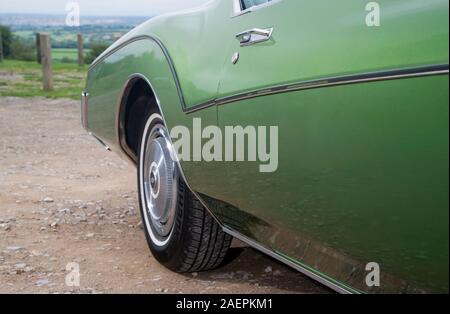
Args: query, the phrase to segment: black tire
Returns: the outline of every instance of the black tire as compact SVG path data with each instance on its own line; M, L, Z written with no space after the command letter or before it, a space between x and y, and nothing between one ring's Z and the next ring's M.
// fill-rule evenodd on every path
M154 241L155 234L146 204L144 188L141 175L146 152L145 146L152 129L156 126L164 125L162 118L159 114L150 114L143 129L138 151L138 184L140 209L146 237L150 249L154 257L163 265L173 271L182 273L189 272L196 272L210 270L218 267L223 263L233 238L225 233L220 226L187 186L180 174L178 178L176 210L171 233L167 237L167 242L163 244Z

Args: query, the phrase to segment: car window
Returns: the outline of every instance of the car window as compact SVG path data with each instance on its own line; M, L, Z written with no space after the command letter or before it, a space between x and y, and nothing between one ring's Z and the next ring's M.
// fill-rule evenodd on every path
M241 0L242 11L252 7L260 5L266 3L273 1L271 0Z

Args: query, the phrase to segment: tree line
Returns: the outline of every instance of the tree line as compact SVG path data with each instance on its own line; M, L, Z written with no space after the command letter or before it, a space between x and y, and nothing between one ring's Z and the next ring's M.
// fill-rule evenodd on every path
M10 27L4 25L0 25L0 35L2 40L3 48L3 55L5 59L19 60L24 61L32 61L36 60L37 51L35 42L25 39L13 34ZM92 43L86 48L90 48L89 52L85 56L85 63L89 64L108 47L108 44L98 42L100 43ZM64 58L60 61L67 63L77 62L77 60L73 60L68 58ZM67 48L60 45L53 45L52 48Z

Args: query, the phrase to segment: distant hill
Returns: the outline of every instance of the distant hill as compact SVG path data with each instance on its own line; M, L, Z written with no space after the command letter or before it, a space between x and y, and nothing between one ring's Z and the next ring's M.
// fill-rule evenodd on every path
M41 26L65 26L65 15L56 15L34 14L4 14L0 13L0 24L11 26L13 30L22 28L25 26L32 26L36 27ZM152 17L131 17L109 16L82 16L80 21L81 27L87 25L98 25L121 26L127 26L132 28Z
M0 14L0 24L9 26L15 36L29 43L35 43L35 34L41 32L48 32L51 36L52 48L77 48L76 34L81 33L84 37L85 48L89 48L96 43L100 43L108 45L111 44L126 33L138 25L149 19L151 17L124 17L102 16L81 16L80 27L71 27L65 25L65 15L26 14Z

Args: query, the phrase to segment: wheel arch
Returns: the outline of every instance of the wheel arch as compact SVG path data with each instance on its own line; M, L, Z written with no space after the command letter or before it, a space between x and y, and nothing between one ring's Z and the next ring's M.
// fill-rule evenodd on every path
M133 163L137 163L138 157L137 148L138 150L139 135L141 128L145 123L145 120L149 112L157 112L163 116L163 114L160 103L153 86L148 78L144 75L140 73L133 73L126 81L119 96L116 117L116 130L119 147ZM133 104L138 98L143 96L149 98L148 107L133 108ZM133 115L135 123L133 124L130 123L129 115Z

